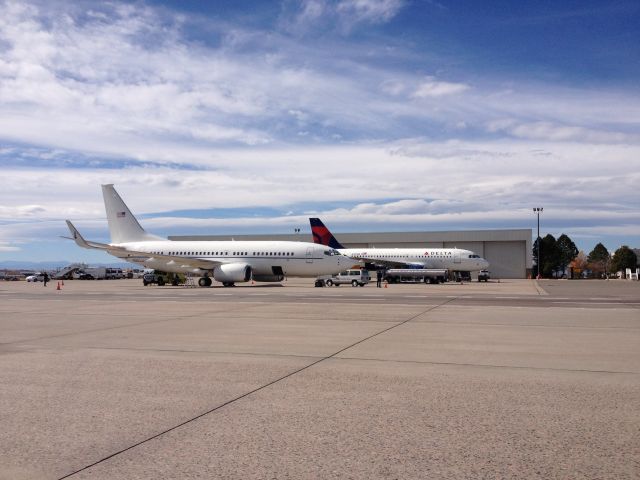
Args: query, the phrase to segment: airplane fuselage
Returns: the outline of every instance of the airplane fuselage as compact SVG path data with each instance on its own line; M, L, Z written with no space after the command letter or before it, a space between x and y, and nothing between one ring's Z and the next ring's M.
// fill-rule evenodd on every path
M383 262L402 264L429 269L446 269L454 271L478 271L488 268L489 263L478 255L471 251L455 248L427 248L423 249L413 248L378 248L360 249L338 249L342 254L358 260L372 263Z
M111 245L129 250L135 253L127 253L120 250L109 251L113 255L127 261L141 264L148 268L177 273L203 273L210 270L206 267L196 268L191 265L186 265L186 261L194 261L212 262L211 270L217 264L250 264L254 276L281 274L285 276L312 277L325 274L331 274L350 268L355 262L343 255L338 255L336 250L320 245L302 242L280 241L182 241L160 240L158 241L130 242ZM167 262L166 256L174 257L174 260ZM185 258L185 265L179 261ZM140 255L141 251L149 255Z

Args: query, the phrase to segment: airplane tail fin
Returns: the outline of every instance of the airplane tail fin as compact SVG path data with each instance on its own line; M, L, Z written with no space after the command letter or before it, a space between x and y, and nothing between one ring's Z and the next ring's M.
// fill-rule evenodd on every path
M338 242L337 240L329 230L323 223L319 218L309 218L314 242L314 243L323 245L338 249L344 249L343 245Z
M111 239L114 244L140 241L159 240L159 237L149 234L143 229L117 192L112 184L102 185L103 196Z

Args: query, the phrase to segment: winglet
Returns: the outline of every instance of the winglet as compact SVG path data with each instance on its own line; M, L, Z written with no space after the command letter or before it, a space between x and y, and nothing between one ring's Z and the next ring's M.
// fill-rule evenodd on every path
M72 223L68 220L66 220L67 225L70 231L74 241L75 241L77 245L83 248L91 248L89 245Z
M329 230L323 223L319 218L309 218L310 223L312 232L313 238L314 243L323 245L328 246L332 248L339 249L344 249L343 245L337 240Z
M91 249L108 250L110 249L110 245L105 244L92 241L88 241L84 239L84 238L72 223L68 220L66 220L67 225L71 233L72 237L68 239L74 240L77 245L83 248ZM62 237L67 238L69 237Z

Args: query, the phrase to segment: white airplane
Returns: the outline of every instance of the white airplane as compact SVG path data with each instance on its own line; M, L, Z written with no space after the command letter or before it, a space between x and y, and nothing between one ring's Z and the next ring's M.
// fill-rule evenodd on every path
M253 280L261 282L280 282L287 276L312 277L341 272L354 264L353 260L340 254L337 250L312 243L287 241L173 241L149 234L144 230L111 184L101 185L112 243L106 244L85 240L70 221L66 221L73 238L80 247L102 250L125 261L137 263L161 271L177 273L189 273L202 275L198 282L200 286L210 286L213 279L228 287L238 282L247 282Z
M473 252L468 250L453 248L344 248L337 240L319 218L309 218L310 221L314 242L336 249L341 253L356 260L367 262L394 268L406 267L428 269L444 269L454 271L468 272L484 270L489 267L489 262Z

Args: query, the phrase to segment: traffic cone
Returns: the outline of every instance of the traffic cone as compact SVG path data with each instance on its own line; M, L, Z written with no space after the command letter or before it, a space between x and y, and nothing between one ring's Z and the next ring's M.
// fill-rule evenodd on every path
M57 286L56 290L61 290L61 286L59 281L57 284Z
M388 286L388 282L385 282L384 288L387 288Z

